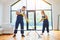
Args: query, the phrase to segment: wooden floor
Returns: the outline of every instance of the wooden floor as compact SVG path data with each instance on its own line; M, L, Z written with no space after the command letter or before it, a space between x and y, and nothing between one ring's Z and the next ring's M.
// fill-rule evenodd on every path
M25 34L24 35L26 36L24 38L23 37L22 38L20 32L18 32L15 38L12 37L13 35L2 35L0 36L0 40L60 40L60 31L50 31L49 35L47 35L47 32L44 33L44 35L40 35L41 34L41 31L37 31L37 33L35 31L25 31ZM27 33L30 32L28 36ZM39 37L38 34L41 36ZM37 34L37 33L39 33Z

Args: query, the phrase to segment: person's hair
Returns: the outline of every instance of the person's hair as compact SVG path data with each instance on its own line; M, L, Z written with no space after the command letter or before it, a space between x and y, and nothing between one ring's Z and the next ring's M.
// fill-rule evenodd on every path
M42 9L42 13L45 15L44 9L43 11Z
M26 8L24 5L22 8Z

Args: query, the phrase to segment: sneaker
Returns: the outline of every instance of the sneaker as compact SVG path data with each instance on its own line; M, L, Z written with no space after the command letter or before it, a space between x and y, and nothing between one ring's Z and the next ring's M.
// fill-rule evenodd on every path
M48 34L49 36L49 33Z
M16 37L16 34L14 34L13 37Z
M43 33L40 34L43 35Z
M25 37L23 34L22 37Z

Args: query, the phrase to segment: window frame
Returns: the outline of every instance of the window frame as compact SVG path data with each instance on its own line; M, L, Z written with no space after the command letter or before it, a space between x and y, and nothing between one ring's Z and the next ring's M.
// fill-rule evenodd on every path
M51 11L51 19L52 29L53 31L53 19L52 8L52 4L48 3L47 1L43 0L44 2L50 5L51 5L51 9L43 9L45 11ZM18 1L14 3L11 5L10 6L10 23L12 23L12 12L17 10L12 10L12 6L13 6L20 1L22 0L18 0ZM37 11L41 11L42 9L38 10L34 9ZM27 4L26 3L26 5L27 5ZM26 11L27 11L27 10L26 9ZM39 29L39 31L40 31L40 30Z

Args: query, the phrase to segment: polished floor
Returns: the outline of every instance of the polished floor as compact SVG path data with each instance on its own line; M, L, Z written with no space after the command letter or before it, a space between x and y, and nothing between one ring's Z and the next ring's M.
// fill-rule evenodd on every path
M46 30L45 32L42 36L41 34L41 31L36 31L38 32L32 31L25 31L25 35L24 33L25 37L21 37L21 35L19 31L17 32L19 33L17 33L15 38L11 37L14 35L0 35L0 40L60 40L60 31L50 31L49 35L48 36ZM28 33L29 33L29 34L28 35Z

